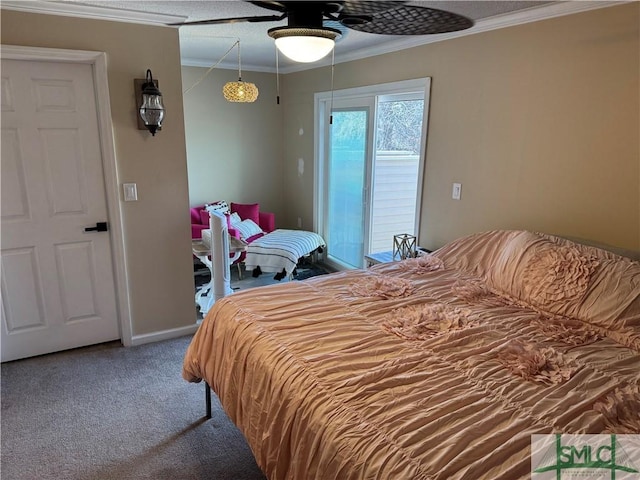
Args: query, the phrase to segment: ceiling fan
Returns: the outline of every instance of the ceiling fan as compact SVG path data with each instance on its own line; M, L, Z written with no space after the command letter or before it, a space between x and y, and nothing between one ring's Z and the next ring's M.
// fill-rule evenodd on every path
M205 25L244 22L256 23L261 22L274 22L287 19L288 26L272 28L266 32L274 39L278 50L291 59L300 62L314 62L324 57L333 49L335 41L342 33L339 29L325 26L323 22L327 21L342 27L362 32L386 35L422 35L444 33L462 30L472 27L474 22L470 19L458 14L428 7L410 5L404 1L380 1L346 0L342 1L249 1L254 5L281 13L272 15L203 20L173 24L178 26Z

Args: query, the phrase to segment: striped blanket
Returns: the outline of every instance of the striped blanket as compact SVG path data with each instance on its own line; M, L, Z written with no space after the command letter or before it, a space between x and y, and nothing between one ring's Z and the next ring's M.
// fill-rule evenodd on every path
M295 268L299 259L313 252L318 248L326 245L324 239L316 233L307 231L277 229L248 244L245 262L245 268L250 271L259 266L264 273L273 272L279 273L285 270L287 275L291 275Z

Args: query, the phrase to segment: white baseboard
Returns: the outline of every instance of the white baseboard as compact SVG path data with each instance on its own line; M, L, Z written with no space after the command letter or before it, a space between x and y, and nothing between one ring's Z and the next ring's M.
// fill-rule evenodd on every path
M195 333L199 326L199 323L194 323L193 325L145 334L139 335L135 335L132 337L130 346L134 346L166 340L192 334Z

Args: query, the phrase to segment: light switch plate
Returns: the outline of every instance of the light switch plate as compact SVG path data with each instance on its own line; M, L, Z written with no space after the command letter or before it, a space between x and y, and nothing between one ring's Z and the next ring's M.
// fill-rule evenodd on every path
M135 183L125 183L123 185L124 197L124 201L136 201L138 200L137 191L137 184Z
M452 199L459 200L460 200L461 196L461 184L459 183L453 183L452 194Z

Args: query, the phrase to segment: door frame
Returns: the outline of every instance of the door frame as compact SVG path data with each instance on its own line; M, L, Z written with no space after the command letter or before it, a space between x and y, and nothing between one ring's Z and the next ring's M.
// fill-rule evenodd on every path
M0 45L0 52L3 59L14 60L85 64L91 65L93 71L94 91L96 99L97 117L106 199L113 266L120 338L124 346L132 346L132 332L130 302L126 266L125 249L117 172L115 146L110 103L106 53L102 52L7 45Z
M376 96L375 105L376 109L378 101L377 97L382 96L407 93L408 90L415 90L424 91L424 107L422 127L422 138L420 152L420 163L418 175L421 180L421 187L417 191L416 226L419 234L422 205L422 198L425 181L426 157L429 127L430 105L431 77L423 77L414 79L396 81L392 82L314 93L314 171L313 194L313 225L315 231L320 231L323 213L319 212L319 206L324 204L326 199L323 174L324 170L324 159L328 150L327 137L326 133L329 127L330 110L335 99L342 101L356 100ZM367 201L371 201L371 192L372 186L368 184ZM377 112L371 112L373 116Z

